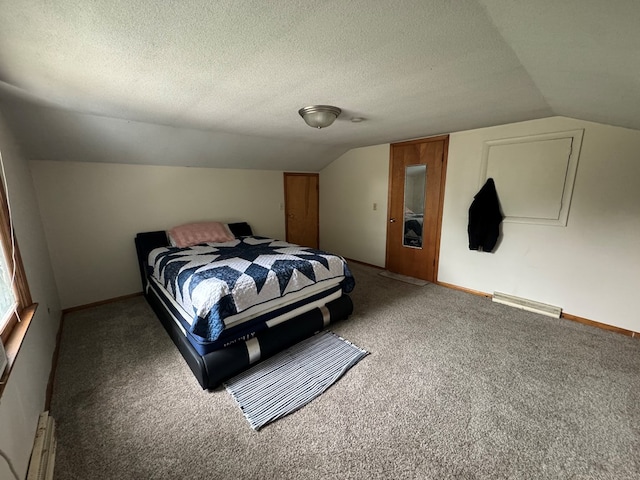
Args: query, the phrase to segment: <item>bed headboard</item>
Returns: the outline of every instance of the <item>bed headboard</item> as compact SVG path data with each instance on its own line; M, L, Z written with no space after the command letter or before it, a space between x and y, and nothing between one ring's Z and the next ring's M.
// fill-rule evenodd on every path
M253 235L252 229L248 223L244 222L239 222L235 223L231 223L227 225L235 237L248 236Z
M153 249L170 245L169 244L166 231L156 231L152 232L148 232L138 233L135 238L135 243L139 266L143 290L146 294L147 280L147 259L149 254Z
M140 272L143 290L146 293L148 271L147 270L147 259L149 254L153 249L161 247L169 246L169 242L166 231L155 231L149 232L138 233L135 238L135 243ZM235 237L248 236L253 235L252 229L248 223L244 222L228 223L229 228Z

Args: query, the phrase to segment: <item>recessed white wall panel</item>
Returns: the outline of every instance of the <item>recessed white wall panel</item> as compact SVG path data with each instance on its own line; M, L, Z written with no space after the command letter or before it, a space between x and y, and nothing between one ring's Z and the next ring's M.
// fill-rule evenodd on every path
M504 145L495 145L490 148L486 176L493 178L500 193L501 205L505 217L527 217L533 219L559 220L562 196L571 143L568 139Z
M494 178L505 222L532 223L565 226L567 221L582 138L583 130L555 133L486 141L483 150L480 183L483 184L487 178Z

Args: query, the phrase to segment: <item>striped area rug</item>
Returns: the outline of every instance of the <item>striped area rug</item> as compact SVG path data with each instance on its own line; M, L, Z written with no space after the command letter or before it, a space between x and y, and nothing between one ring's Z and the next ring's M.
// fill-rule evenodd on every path
M355 364L368 353L331 332L324 331L285 350L227 381L225 387L237 402L253 429L258 430L265 425L299 409L324 392Z

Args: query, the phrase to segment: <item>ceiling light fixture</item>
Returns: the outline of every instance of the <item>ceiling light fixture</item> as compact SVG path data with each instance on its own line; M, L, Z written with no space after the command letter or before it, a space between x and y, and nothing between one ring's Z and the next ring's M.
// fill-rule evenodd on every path
M319 129L327 127L331 125L341 113L341 109L335 106L323 105L315 105L302 108L298 112L308 125L314 128L318 128Z

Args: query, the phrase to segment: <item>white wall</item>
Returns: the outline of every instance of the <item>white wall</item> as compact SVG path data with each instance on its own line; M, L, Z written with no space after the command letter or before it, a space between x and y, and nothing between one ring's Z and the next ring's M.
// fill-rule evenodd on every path
M440 281L490 293L499 291L559 306L566 312L600 322L640 332L640 316L633 300L640 290L640 188L640 131L608 126L559 117L455 133L450 138L439 270ZM503 223L503 239L493 254L468 250L467 223L468 208L478 188L483 141L570 130L579 128L585 129L567 227Z
M9 198L15 230L33 300L39 305L0 401L0 449L7 453L19 474L25 478L39 414L44 408L46 391L60 318L59 301L31 177L27 163L15 143L14 138L0 115L0 148L5 166ZM0 458L0 479L12 478L10 471L4 460Z
M30 164L59 292L62 309L138 292L141 288L134 244L135 233L167 229L183 223L212 220L226 222L247 221L258 235L284 238L284 213L280 209L284 200L282 172L270 171L151 166L96 163L34 161Z
M501 291L561 306L565 312L640 332L640 317L632 311L630 299L638 291L640 264L636 243L640 235L639 163L640 132L559 117L451 134L450 141L438 280L485 292ZM166 228L184 221L207 219L250 221L257 233L283 238L284 233L282 173L270 171L199 169L63 162L30 162L64 308L139 291L132 236L141 231ZM504 223L504 238L494 254L468 251L466 229L468 208L477 190L483 142L487 140L585 128L568 226L564 227ZM383 266L385 257L389 144L350 150L320 172L320 247L366 263Z
M320 172L320 247L324 250L330 251L352 259L384 267L386 243L386 223L388 196L389 154L389 144L354 149L344 154ZM373 209L373 203L377 203L377 210Z
M559 306L568 313L640 333L640 317L634 302L640 288L640 131L626 129L559 117L545 119L455 133L450 136L439 267L439 281L489 293L500 291ZM585 130L567 227L503 223L503 239L494 253L469 251L467 233L468 209L479 188L483 141L579 129ZM351 150L321 171L321 247L354 259L381 266L385 264L386 224L386 195L388 183L388 144ZM377 213L371 210L372 201L380 201Z

